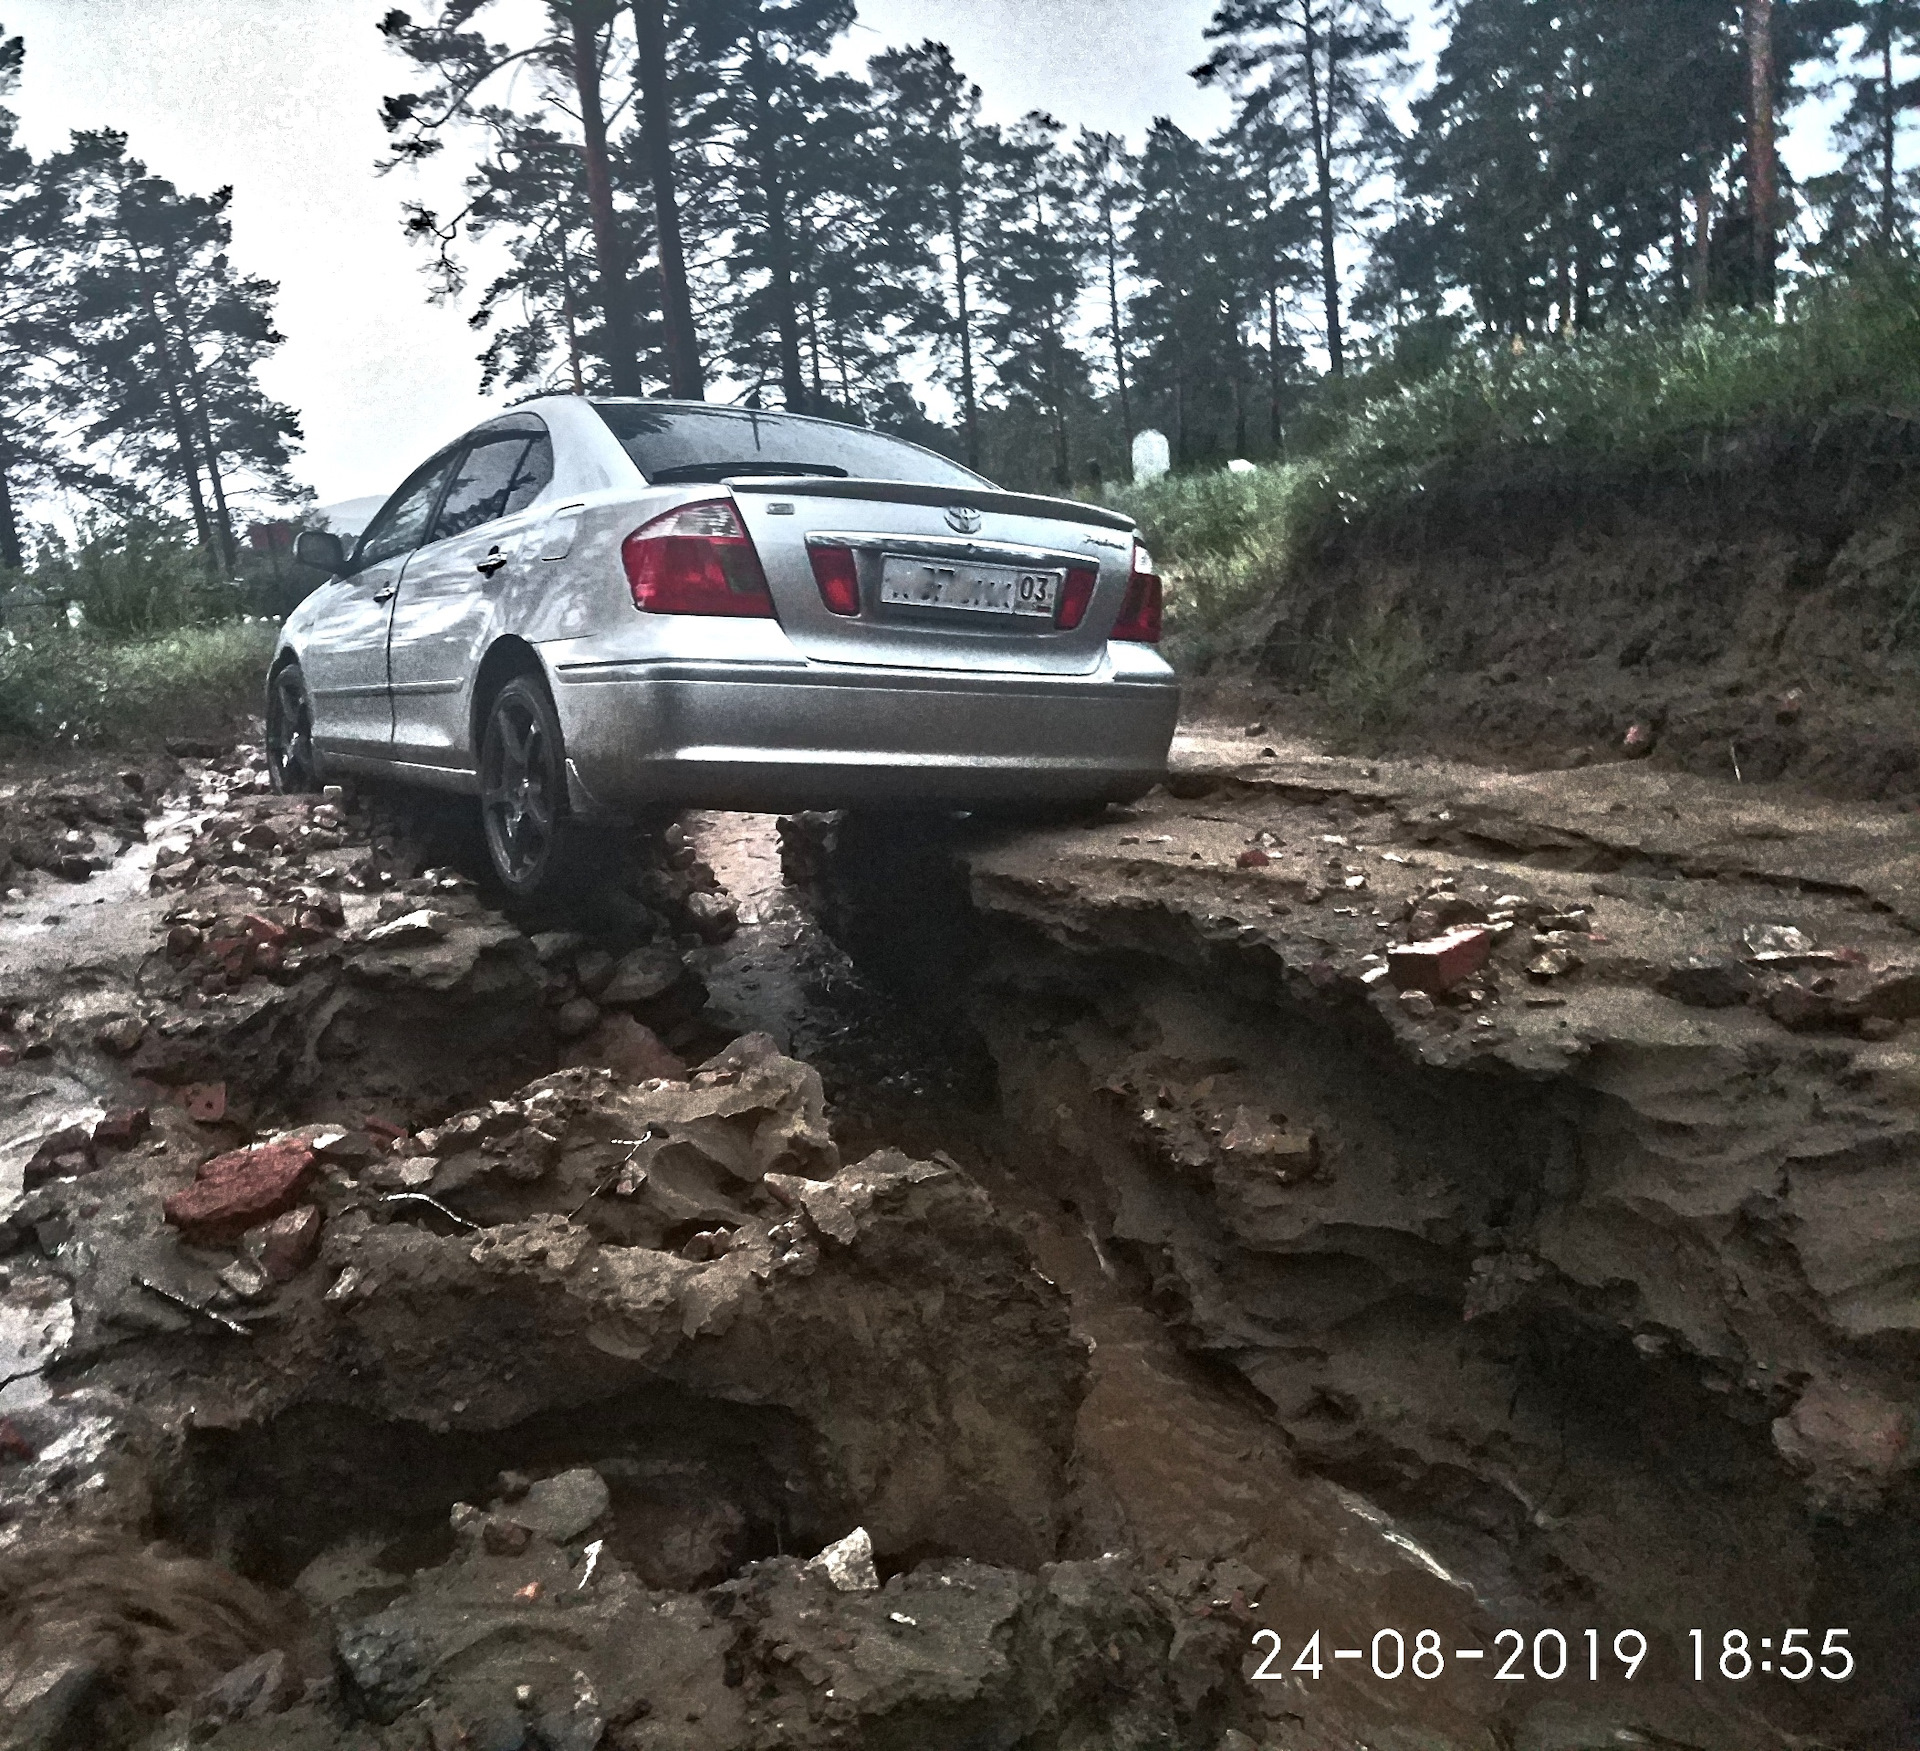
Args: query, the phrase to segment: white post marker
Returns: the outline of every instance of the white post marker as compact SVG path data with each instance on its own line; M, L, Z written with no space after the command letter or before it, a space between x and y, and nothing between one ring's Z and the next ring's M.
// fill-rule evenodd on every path
M1136 482L1146 481L1159 478L1167 474L1170 468L1170 447L1166 435L1158 430L1148 429L1137 433L1133 441L1132 458L1133 475Z

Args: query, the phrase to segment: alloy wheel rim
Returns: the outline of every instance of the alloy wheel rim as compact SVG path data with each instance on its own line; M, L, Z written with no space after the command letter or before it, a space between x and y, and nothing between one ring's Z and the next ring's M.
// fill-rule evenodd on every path
M551 843L553 827L552 778L547 740L538 718L521 700L504 700L496 707L488 741L488 759L483 790L488 836L500 867L513 880L523 880L539 867Z

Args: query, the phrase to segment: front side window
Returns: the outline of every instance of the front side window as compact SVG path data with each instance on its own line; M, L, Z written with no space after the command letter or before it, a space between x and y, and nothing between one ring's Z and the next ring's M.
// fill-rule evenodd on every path
M476 440L463 452L434 525L433 537L436 541L459 535L506 516L510 497L534 440L526 433L512 433Z
M935 452L879 432L818 418L727 407L703 407L633 401L593 404L649 483L717 482L733 475L812 474L893 481L943 487L982 488L992 483Z
M438 499L456 457L451 453L442 453L419 468L396 492L369 523L354 554L352 569L357 571L416 548L424 540Z

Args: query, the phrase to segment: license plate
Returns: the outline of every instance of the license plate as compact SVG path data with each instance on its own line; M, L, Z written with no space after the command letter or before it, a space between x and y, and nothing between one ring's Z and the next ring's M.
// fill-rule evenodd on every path
M885 604L1052 618L1063 573L961 562L954 564L888 555L883 562L881 600Z

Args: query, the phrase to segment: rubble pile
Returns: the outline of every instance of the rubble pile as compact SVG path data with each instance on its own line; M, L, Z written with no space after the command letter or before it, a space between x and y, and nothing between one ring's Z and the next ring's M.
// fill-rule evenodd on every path
M164 949L150 956L123 1003L75 991L68 1003L0 994L0 1048L10 1061L51 1052L66 1034L119 1062L117 1091L150 1102L177 1101L216 1121L231 1101L240 1120L283 1118L355 1091L366 1105L420 1116L426 1090L441 1108L521 1080L553 1061L598 1062L635 1075L679 1066L674 1048L711 1047L699 1017L704 994L688 951L733 929L734 909L677 830L634 839L616 877L561 928L537 917L509 918L453 862L447 821L424 821L417 806L375 798L273 796L256 751L243 750L214 761L191 761L154 850L153 891L173 901L164 914Z
M975 1184L951 1164L884 1152L843 1165L815 1072L749 1035L681 1076L629 1083L600 1068L568 1068L414 1133L312 1124L208 1154L183 1111L160 1108L142 1136L81 1169L75 1145L0 1229L0 1271L69 1273L75 1315L54 1398L18 1421L18 1450L0 1454L0 1568L39 1576L0 1660L0 1744L23 1745L391 1746L700 1747L1155 1743L1213 1751L1249 1706L1237 1673L1246 1617L1213 1623L1211 1570L1168 1592L1126 1557L1074 1557L1069 1467L1087 1362L1056 1290ZM146 1603L142 1590L222 1600L219 1640ZM48 1578L113 1573L111 1587ZM162 1528L175 1549L143 1551Z

